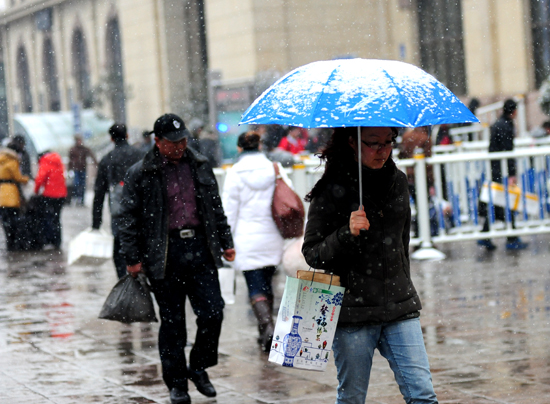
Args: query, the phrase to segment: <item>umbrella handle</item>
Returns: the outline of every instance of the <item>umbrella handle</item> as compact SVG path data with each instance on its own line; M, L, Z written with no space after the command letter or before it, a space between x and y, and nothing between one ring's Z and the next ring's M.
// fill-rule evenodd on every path
M360 207L363 206L363 199L362 186L363 188L362 179L362 168L361 147L361 128L359 125L358 129L357 136L358 163L359 177L359 199Z

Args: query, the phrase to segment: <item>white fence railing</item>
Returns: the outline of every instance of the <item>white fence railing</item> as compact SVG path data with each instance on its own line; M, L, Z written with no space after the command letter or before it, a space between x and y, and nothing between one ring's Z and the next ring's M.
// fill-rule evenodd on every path
M443 254L433 248L434 244L448 243L458 241L527 235L542 233L550 233L550 204L548 198L549 188L550 146L540 145L536 147L519 147L512 152L490 153L483 151L456 151L440 154L425 158L420 152L413 159L396 160L397 166L405 172L408 166L413 168L415 181L414 186L416 197L411 203L415 224L411 237L411 245L419 247L411 256L416 259L429 259L444 258ZM479 214L480 195L484 183L491 178L491 160L500 161L503 183L505 203L499 205L505 209L505 220L498 223L493 212L498 203L488 191L487 211L490 228L489 232L481 232L485 218ZM296 191L303 199L322 175L324 168L319 165L319 159L312 159L287 170ZM508 187L508 159L515 159L517 168L517 184L521 193L511 194L515 190ZM430 190L428 186L426 171L428 166L432 166L434 182ZM215 171L221 191L225 172L218 167ZM515 226L511 225L514 214Z

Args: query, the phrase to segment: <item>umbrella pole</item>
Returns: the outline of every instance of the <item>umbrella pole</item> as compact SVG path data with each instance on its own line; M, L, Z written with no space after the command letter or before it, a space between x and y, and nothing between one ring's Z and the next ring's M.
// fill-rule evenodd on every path
M359 192L360 208L364 207L363 206L363 201L362 186L363 188L362 179L362 168L361 147L361 128L360 126L358 127L357 138L358 162L359 178Z

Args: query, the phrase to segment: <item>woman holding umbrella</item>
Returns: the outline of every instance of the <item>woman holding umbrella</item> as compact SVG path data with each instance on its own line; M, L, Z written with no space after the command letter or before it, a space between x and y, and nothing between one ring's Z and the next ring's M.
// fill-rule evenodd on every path
M325 173L307 196L310 206L302 251L309 265L315 268L325 269L340 276L342 285L346 290L333 346L339 381L337 403L364 404L367 394L374 350L378 349L388 361L406 403L437 403L419 320L420 300L411 280L409 261L409 241L411 216L406 175L399 170L391 158L393 144L397 135L397 129L388 127L364 127L360 129L360 143L356 127L336 128L321 157L326 163ZM357 170L358 159L361 163L361 172Z

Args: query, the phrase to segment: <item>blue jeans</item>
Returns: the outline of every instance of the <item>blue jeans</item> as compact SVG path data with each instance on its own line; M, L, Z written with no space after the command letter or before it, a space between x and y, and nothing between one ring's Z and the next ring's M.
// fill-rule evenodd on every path
M263 268L252 270L243 271L246 281L250 299L251 297L260 294L264 295L270 298L273 298L272 281L276 268L275 266L268 266Z
M333 345L339 383L338 387L336 404L364 404L367 396L373 356L375 348L387 359L406 403L438 403L433 387L427 354L425 348L419 318L371 326L346 326L337 328Z
M75 169L74 174L73 195L78 203L83 203L84 199L86 184L86 171L76 171Z

